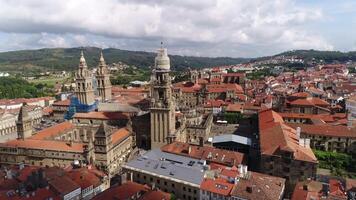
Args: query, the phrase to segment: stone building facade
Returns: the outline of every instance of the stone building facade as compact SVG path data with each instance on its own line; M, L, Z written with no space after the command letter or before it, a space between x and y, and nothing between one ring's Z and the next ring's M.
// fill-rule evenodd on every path
M297 182L311 178L315 178L318 161L308 144L308 140L301 138L295 129L285 124L281 116L277 113L269 109L259 112L259 134L260 150L259 163L260 171L266 174L281 177L286 179L286 188L287 192L291 192Z

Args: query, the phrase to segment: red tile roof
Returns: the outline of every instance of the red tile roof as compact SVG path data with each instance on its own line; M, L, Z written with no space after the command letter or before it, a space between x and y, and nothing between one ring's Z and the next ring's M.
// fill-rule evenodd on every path
M179 89L184 93L195 93L200 91L202 87L201 85L192 83L193 82L182 82L174 84L174 89Z
M186 143L178 142L173 142L175 143L168 144L162 147L161 148L162 151L175 154L186 156L199 159L202 159L215 163L223 164L229 166L236 166L239 164L245 163L246 161L245 155L242 153L231 151L216 148L208 146L203 146L191 145Z
M200 186L200 189L206 191L221 195L225 196L229 196L230 193L233 188L234 184L233 183L229 183L227 180L220 178L211 179L209 178L205 178L202 182Z
M86 168L80 168L78 169L73 169L67 173L68 177L70 178L75 182L83 189L87 188L91 186L94 188L100 185L101 183L101 177L99 177L94 173L90 170Z
M291 200L320 200L322 196L322 183L316 181L308 180L309 181L298 182L295 187L293 192Z
M149 191L144 194L141 198L138 199L140 200L168 200L172 199L170 194L162 191L156 190L154 191Z
M258 200L256 199L271 200L276 200L281 198L284 192L285 184L285 179L277 177L267 175L255 172L250 172L249 171L250 175L248 179L240 178L237 182L231 193L231 196L238 197L243 199Z
M337 113L333 115L327 114L313 114L295 113L277 113L280 115L284 118L288 118L303 119L318 119L322 120L327 123L334 122L335 122L338 120L346 118L346 114L344 113Z
M310 148L299 145L299 141L296 135L296 130L284 124L282 117L275 112L270 109L259 111L259 122L260 142L261 154L272 155L276 154L278 150L287 151L293 153L294 159L299 160L316 163L317 160L314 154Z
M35 149L52 150L59 151L78 152L82 153L83 151L83 144L79 143L74 143L70 145L63 141L49 140L43 140L27 139L23 140L19 139L17 139L2 143L0 145L2 147L9 147L18 148Z
M64 175L64 176L54 178L49 181L49 185L58 193L62 195L65 195L81 187L75 182L68 177L69 176Z
M337 198L339 200L343 199L347 200L347 198L345 194L345 189L340 181L336 179L330 179L329 182L329 196L332 197Z
M243 104L230 104L226 107L226 111L229 112L241 112L243 109Z
M211 84L207 85L207 92L210 93L219 93L226 92L231 90L239 94L243 94L243 90L241 86L237 84L231 83L223 83L219 84Z
M132 134L125 128L121 128L119 129L113 133L111 137L112 137L112 143L115 144L122 142L124 140L130 136Z
M298 124L290 123L288 125L294 128L300 127L301 128L301 132L306 134L313 135L327 136L336 137L341 137L356 138L356 127L348 128L350 127L339 125L330 125L326 124L320 125L302 124Z
M30 137L30 139L39 140L49 139L61 134L63 134L74 129L74 125L70 122L69 121L65 121L65 122L60 123L50 127L44 129L38 132L34 135Z
M115 186L108 189L99 194L92 199L95 200L112 199L119 200L123 200L132 199L130 198L137 195L135 194L141 193L142 196L138 199L143 200L169 200L170 198L170 194L157 190L153 191L147 186L133 182L129 181L119 186Z
M64 106L68 107L69 106L71 102L70 99L66 99L66 100L54 102L52 105L53 106Z
M325 107L330 105L329 103L321 99L317 98L308 98L304 99L298 99L290 102L291 105L295 105L310 106L318 106Z
M94 112L82 113L76 113L73 118L78 119L90 119L107 120L113 120L128 119L129 117L130 116L126 113L118 112L110 112L96 111L92 111Z

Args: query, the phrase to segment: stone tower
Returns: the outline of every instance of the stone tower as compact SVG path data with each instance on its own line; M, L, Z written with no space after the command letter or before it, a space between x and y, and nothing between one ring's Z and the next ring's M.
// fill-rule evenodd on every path
M17 131L19 140L20 139L25 139L32 136L32 120L27 110L27 106L24 102L24 104L20 109L17 122L16 123Z
M114 129L105 122L102 122L94 137L94 144L95 160L95 164L99 169L107 172L109 169L110 162L110 158L109 151L111 150L112 146L112 137L111 137L113 130Z
M174 100L172 96L172 92L171 88L172 86L170 74L170 60L167 54L167 49L160 48L155 59L155 64L152 70L151 83L151 103L150 107L151 129L151 149L158 148L168 143L174 138L175 132L175 105Z
M75 93L76 96L82 104L92 105L95 101L92 79L92 75L90 71L89 71L82 50L78 70L75 74L75 80L76 84Z
M104 59L102 52L101 53L99 63L97 70L96 76L97 82L97 87L98 93L101 98L101 101L110 100L111 100L111 92L112 85L111 87L110 77L107 66Z

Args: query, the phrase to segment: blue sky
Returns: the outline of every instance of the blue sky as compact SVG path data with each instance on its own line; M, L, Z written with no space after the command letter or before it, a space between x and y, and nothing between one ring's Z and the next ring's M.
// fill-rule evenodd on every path
M57 0L0 0L0 51L62 47L95 46L103 48L111 47L124 49L154 51L163 40L170 53L183 55L208 56L254 57L277 54L283 51L297 49L311 49L349 51L356 50L356 0L340 0L336 1L326 0L213 0L70 0L63 1Z

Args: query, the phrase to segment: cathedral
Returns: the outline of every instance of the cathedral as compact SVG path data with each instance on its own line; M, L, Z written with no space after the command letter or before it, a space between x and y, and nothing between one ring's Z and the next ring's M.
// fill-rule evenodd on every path
M157 53L152 70L149 94L144 100L149 104L149 110L127 110L123 107L118 106L121 95L113 95L109 72L102 53L100 55L96 71L94 72L88 68L83 52L81 52L78 68L75 74L75 87L73 93L74 98L69 99L69 104L62 103L65 113L71 113L71 117L50 127L45 127L41 130L35 130L32 126L33 120L29 113L29 108L26 104L21 107L16 124L17 130L17 138L0 144L0 164L17 164L22 163L28 165L65 167L69 165L92 165L105 172L111 177L119 173L122 165L140 148L145 149L155 149L176 141L201 145L206 141L211 128L212 116L200 114L196 109L181 110L176 106L172 84L170 60L166 48L160 48ZM100 105L94 109L80 110L82 107L91 109L93 105ZM106 109L117 105L117 110ZM74 113L70 110L74 108Z

